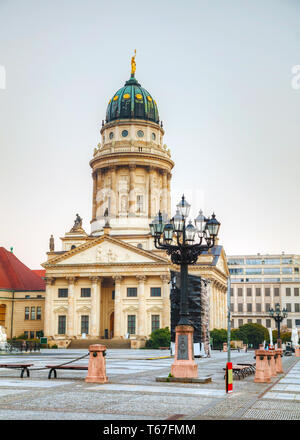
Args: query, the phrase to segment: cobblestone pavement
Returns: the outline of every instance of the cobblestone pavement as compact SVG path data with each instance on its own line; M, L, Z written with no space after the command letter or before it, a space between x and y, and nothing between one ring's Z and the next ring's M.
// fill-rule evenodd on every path
M58 379L47 380L48 370L32 370L29 378L20 379L18 370L0 369L0 420L62 420L66 419L77 420L147 420L248 419L300 419L300 365L295 357L283 357L283 368L286 373L272 379L272 384L255 384L253 375L234 381L234 392L228 396L225 392L224 369L227 359L227 354L213 350L211 358L197 358L199 377L212 375L212 382L203 384L155 382L157 376L168 376L173 361L167 350L118 350L109 349L106 359L109 383L102 385L84 382L87 371L58 371ZM30 354L0 355L0 363L33 363L35 368L42 368L46 365L63 363L87 354L87 350L72 350L52 349ZM232 352L232 362L253 362L254 353ZM77 361L81 365L88 365L88 358Z

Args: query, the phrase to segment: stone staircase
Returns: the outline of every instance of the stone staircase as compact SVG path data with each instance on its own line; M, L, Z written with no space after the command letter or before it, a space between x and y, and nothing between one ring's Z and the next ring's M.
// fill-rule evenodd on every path
M131 348L131 344L129 339L73 339L68 347L70 349L85 349L89 347L89 345L97 344L101 344L106 346L107 348L112 349L129 349Z

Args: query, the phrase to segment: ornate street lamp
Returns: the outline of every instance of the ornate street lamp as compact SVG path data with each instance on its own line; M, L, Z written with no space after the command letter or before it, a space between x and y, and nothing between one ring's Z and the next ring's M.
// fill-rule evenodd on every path
M183 194L181 201L178 203L176 212L173 218L168 221L160 211L150 225L150 230L154 240L155 248L166 251L171 258L172 263L180 265L181 280L180 297L180 318L176 328L176 352L179 357L179 349L177 341L177 333L179 332L182 337L185 334L182 326L191 326L191 339L193 331L192 323L189 319L188 302L188 265L195 264L199 255L211 248L215 245L215 240L219 232L220 224L214 214L209 218L205 218L201 210L194 221L195 227L191 221L187 220L190 209L190 205L185 199ZM181 342L182 352L187 350L187 344ZM182 341L186 340L183 338L178 338ZM193 376L184 376L188 378Z
M277 339L280 339L280 325L283 320L284 319L288 316L288 312L286 308L280 309L280 305L278 302L275 306L275 310L274 311L272 307L268 312L270 317L272 317L275 321L277 325L278 336Z

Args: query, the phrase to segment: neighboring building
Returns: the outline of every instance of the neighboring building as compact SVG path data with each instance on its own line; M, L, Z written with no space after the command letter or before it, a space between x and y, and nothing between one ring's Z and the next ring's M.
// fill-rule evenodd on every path
M227 259L231 280L231 300L232 326L236 328L243 324L251 322L261 324L265 327L275 329L276 325L275 320L269 316L268 311L270 308L274 308L276 303L279 303L281 308L288 308L288 317L282 321L282 325L291 329L295 327L300 327L300 298L299 294L300 286L300 255L286 254L283 253L280 255L259 254L255 255L242 255L228 256Z
M77 215L74 225L62 238L62 251L55 251L52 236L47 261L42 265L46 270L45 335L57 341L79 338L84 334L89 338L123 338L127 333L133 337L148 337L153 330L170 325L170 270L178 270L178 266L174 267L165 253L154 249L153 239L148 226L159 209L170 218L171 212L170 192L171 172L174 165L169 150L163 141L164 131L159 118L157 105L154 99L136 80L133 67L130 79L114 94L107 107L106 121L102 123L101 134L102 142L94 152L94 158L89 162L92 169L93 185L91 231L89 235L82 229L82 219ZM210 327L223 328L226 322L226 287L228 272L225 253L222 247L218 245L199 259L197 265L190 268L190 273L203 276L210 281Z
M4 247L0 247L0 325L5 327L8 338L17 337L24 334L29 338L35 338L41 336L44 326L44 309L45 283L43 279L26 266L11 252L7 251Z

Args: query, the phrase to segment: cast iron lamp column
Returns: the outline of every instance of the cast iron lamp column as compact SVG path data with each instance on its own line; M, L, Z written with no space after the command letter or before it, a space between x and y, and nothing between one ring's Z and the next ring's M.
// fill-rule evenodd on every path
M188 265L195 264L199 255L211 248L215 245L215 240L219 232L220 224L216 219L214 214L209 218L204 217L202 210L195 220L195 227L190 220L186 225L190 209L190 206L183 195L181 200L177 206L176 215L168 221L165 215L159 212L150 225L150 230L154 240L155 247L161 250L165 250L168 255L170 255L172 263L180 266L181 279L180 298L180 318L176 328L177 330L181 326L192 326L189 316L188 291Z
M277 329L278 333L277 339L280 339L280 327L281 323L288 315L287 309L286 308L280 309L280 305L278 302L275 306L275 312L272 307L268 312L269 314L269 316L273 318L275 321L277 325Z

